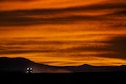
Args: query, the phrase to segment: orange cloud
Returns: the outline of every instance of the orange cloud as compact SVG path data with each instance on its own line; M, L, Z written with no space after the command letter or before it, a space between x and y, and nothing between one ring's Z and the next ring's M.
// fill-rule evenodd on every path
M84 0L86 1L82 0L73 0L75 1L71 0L62 0L58 1L54 0L41 0L35 1L33 2L29 0L29 2L13 2L15 1L11 2L7 2L8 0L5 2L1 2L0 5L1 5L0 10L16 10L21 9L19 10L24 9L39 9L43 8L41 9L46 8L64 8L77 6L81 6L88 5L96 3L103 1L104 0L94 0L96 1L92 0Z
M46 63L46 64L63 66L66 65L78 65L86 63L90 64L99 65L117 65L126 63L125 58L126 29L125 30L126 24L125 18L126 14L126 5L124 0L114 0L110 1L106 0L60 0L62 1L54 0L39 0L35 1L31 0L26 1L22 0L2 0L0 4L0 56L15 57L24 57L32 60L36 62Z
M36 1L34 0L0 0L0 2L23 2L32 1Z

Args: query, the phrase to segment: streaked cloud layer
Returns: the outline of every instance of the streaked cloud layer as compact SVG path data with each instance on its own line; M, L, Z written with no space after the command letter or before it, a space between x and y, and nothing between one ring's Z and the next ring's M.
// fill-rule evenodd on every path
M77 7L61 9L43 9L27 10L11 11L1 11L0 14L1 15L0 18L1 18L0 23L1 26L13 26L20 25L18 26L28 25L45 24L55 24L70 23L83 21L90 20L113 20L116 18L105 18L105 17L109 17L109 16L107 16L107 14L111 14L111 16L110 16L111 17L113 15L120 17L121 20L122 18L122 16L118 16L118 14L122 14L121 13L125 15L126 13L126 9L125 11L126 6L124 5L119 5L121 6L117 5L112 6L110 5L92 5L94 6L82 7Z
M64 66L69 65L79 65L87 63L94 65L117 65L126 64L126 56L125 52L126 42L126 0L110 0L112 1L104 0L68 0L57 1L55 0L45 0L47 1L39 0L36 1L32 0L2 0L0 3L0 34L1 32L0 41L0 56L15 57L25 57L34 61L52 65Z
M53 0L33 0L35 1L32 0L30 3L30 1L26 3L26 1L22 0L16 0L16 2L12 1L13 2L9 1L8 1L4 0L6 1L2 3L1 6L0 10L11 10L26 9L35 9L48 8L52 8L50 9L55 8L64 8L78 6L88 5L102 1L104 0L94 0L96 1L92 0L83 0L85 1L81 0L63 0L59 1Z

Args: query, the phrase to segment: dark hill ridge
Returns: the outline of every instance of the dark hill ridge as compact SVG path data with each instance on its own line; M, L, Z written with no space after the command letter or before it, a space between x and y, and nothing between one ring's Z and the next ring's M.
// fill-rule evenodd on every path
M43 73L41 72L46 73L53 73L64 72L68 72L68 71L63 69L59 67L54 66L50 66L46 65L33 62L30 60L23 58L17 57L19 58L11 58L5 57L1 57L0 60L0 71L3 72L21 72L25 73L27 68L29 67L33 68L33 72L36 73Z
M126 70L126 65L118 66L93 66L86 64L79 66L66 66L62 67L56 66L51 66L42 64L36 63L24 58L13 58L1 57L0 60L0 72L21 72L25 73L26 72L26 68L28 67L32 67L33 69L33 73L61 73L76 72L125 72Z
M15 71L24 72L27 67L29 66L29 67L34 64L33 62L27 59L23 58L13 58L1 57L0 60L0 71L6 71L4 72L8 71L6 72L10 71L8 72Z
M117 66L92 66L87 64L83 64L85 65L77 66L71 67L73 66L69 67L71 66L65 67L68 71L69 70L75 72L126 72L126 66L125 65Z

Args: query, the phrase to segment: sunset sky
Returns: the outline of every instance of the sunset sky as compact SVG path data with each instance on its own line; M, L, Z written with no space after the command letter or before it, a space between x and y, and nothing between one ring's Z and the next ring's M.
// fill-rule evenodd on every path
M126 65L126 0L0 0L0 57L23 57L31 60L35 62L45 64L57 66L76 66L84 64L88 64L98 66L111 66Z

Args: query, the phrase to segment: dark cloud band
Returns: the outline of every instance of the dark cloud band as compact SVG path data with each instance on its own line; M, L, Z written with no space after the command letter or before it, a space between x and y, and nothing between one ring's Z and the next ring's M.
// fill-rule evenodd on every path
M126 5L124 4L101 4L103 5L99 4L101 5L94 5L78 7L74 7L61 9L41 9L25 10L8 11L0 11L0 26L20 26L29 25L46 24L65 24L63 23L67 24L68 23L89 20L105 20L106 18L99 16L95 17L86 15L72 15L72 13L82 12L84 13L86 11L103 10L119 9L123 11L119 11L115 13L111 13L114 15L116 15L121 14L126 15ZM67 16L61 15L63 14L67 14L65 15L69 14L69 13L71 14ZM52 17L50 18L49 16L51 15ZM36 17L34 16L38 16L38 18ZM111 15L106 15L109 16Z

